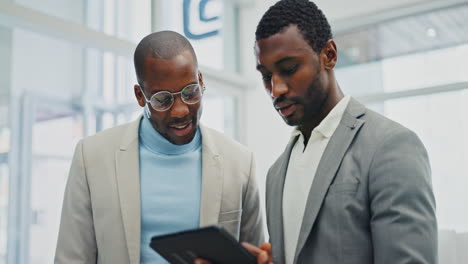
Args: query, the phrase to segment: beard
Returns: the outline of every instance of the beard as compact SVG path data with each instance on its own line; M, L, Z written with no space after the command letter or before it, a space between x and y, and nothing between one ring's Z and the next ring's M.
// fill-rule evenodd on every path
M315 120L320 117L326 102L328 98L328 94L324 86L317 77L312 84L308 87L307 94L307 99L304 103L304 113L302 119L302 123L309 121Z
M323 111L323 108L328 98L328 94L324 86L319 78L319 73L317 76L307 88L306 92L304 96L298 96L290 98L278 98L277 102L274 103L279 103L282 101L286 101L295 103L298 105L298 109L296 113L292 116L282 117L285 122L290 126L301 126L305 123L312 122L318 119Z

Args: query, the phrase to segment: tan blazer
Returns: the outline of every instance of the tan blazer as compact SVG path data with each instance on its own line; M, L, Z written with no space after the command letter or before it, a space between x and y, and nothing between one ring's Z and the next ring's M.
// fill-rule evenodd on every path
M110 263L114 264L125 263L140 264L140 203L139 150L138 128L141 118L131 123L106 130L80 141L76 148L66 187L55 259L55 263L73 264ZM252 153L238 143L211 129L201 126L202 140L202 190L200 220L200 226L215 225L221 226L241 241L247 241L257 245L264 240L258 190L254 174L254 161Z

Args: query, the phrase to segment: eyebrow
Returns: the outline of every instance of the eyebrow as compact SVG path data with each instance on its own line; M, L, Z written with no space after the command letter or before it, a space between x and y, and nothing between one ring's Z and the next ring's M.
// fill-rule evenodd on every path
M275 65L278 65L283 63L286 62L290 61L295 59L295 57L287 57L283 58L275 63Z
M258 70L265 69L267 68L263 65L259 64L257 64L256 69Z
M277 66L283 63L288 62L295 59L297 57L293 57L289 56L291 57L285 57L274 63L275 65L276 66ZM256 68L258 69L256 70L266 69L266 67L265 66L261 64L257 64Z
M178 92L182 91L184 88L190 85L196 84L200 84L199 83L198 79L197 81L192 82L182 87ZM159 90L159 89L155 91L150 94L150 96L152 96L157 93L159 92L166 91L168 90Z

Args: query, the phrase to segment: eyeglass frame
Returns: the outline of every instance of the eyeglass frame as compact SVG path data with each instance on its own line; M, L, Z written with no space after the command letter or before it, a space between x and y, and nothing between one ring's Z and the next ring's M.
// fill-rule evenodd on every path
M203 85L202 87L199 83L193 83L185 86L178 92L173 93L166 90L162 91L159 91L151 95L150 99L148 100L141 85L139 85L139 87L147 104L148 102L152 109L158 112L164 112L170 110L173 105L175 101L175 95L181 94L184 89L188 87L193 85L197 85L202 88L201 92L201 96L199 101L193 103L189 103L184 100L182 96L181 97L182 102L188 105L191 105L196 104L200 102L203 96L206 89L207 88ZM170 106L166 109L165 110L161 110L155 109L151 103L151 99L157 94L163 92L165 92L171 94L172 98L172 102Z

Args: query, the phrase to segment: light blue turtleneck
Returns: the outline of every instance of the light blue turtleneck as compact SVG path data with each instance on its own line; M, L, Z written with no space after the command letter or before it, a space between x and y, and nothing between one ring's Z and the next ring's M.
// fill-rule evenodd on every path
M170 233L199 227L202 171L201 137L199 129L191 142L184 145L174 145L157 132L151 124L145 114L140 124L139 135L139 143L141 191L141 263L168 263L149 247L152 236Z

